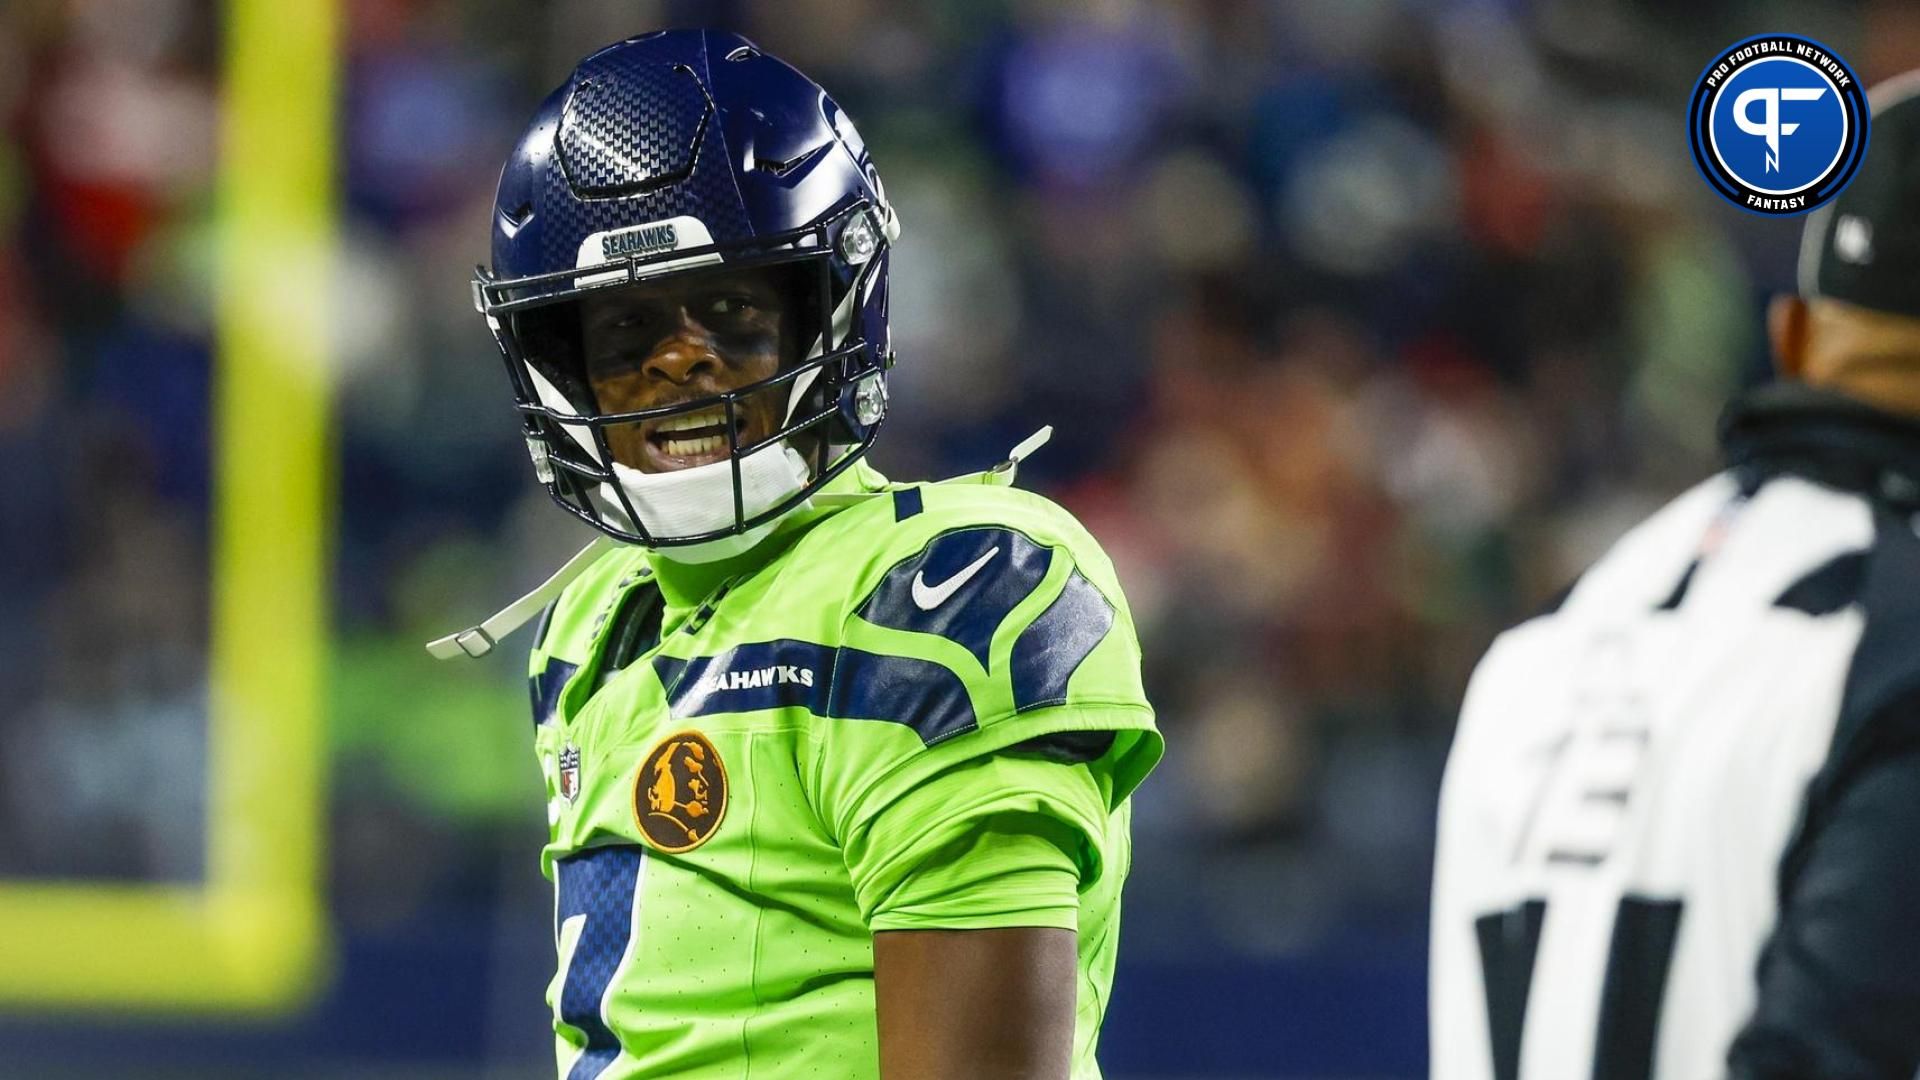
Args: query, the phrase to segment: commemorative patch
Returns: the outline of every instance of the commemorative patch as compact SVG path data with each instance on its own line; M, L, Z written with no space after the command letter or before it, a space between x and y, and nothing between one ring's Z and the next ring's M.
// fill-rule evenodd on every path
M666 853L683 853L697 848L711 837L724 818L729 795L725 766L712 742L699 732L687 730L664 739L646 758L635 780L634 810L637 827L649 845Z

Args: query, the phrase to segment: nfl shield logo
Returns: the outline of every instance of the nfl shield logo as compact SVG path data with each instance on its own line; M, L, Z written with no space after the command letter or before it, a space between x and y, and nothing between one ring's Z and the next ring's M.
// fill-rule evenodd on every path
M558 794L569 803L574 802L579 792L580 772L580 754L577 748L570 744L565 746L558 759Z

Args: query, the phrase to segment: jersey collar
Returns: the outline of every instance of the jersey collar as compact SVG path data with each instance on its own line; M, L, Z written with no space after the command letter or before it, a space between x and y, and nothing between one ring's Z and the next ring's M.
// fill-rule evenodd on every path
M717 561L696 564L673 560L670 549L644 553L668 609L692 608L716 593L723 585L752 575L772 562L821 521L866 495L886 490L889 482L863 458L820 489L809 501L784 517L766 538L749 550Z
M1727 460L1750 485L1781 471L1801 475L1833 487L1859 492L1908 509L1920 509L1920 422L1872 407L1848 396L1790 381L1761 386L1733 402L1722 421L1721 437Z

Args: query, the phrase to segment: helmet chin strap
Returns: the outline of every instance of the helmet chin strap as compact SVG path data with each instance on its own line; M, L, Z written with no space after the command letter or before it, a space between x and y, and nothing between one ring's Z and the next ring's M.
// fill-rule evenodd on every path
M616 462L612 470L628 498L647 519L686 534L724 527L733 522L731 464L725 461L668 473L646 474ZM480 624L428 643L427 649L435 658L480 657L490 652L501 639L527 623L594 562L620 544L614 538L599 535L542 584ZM742 507L748 516L767 510L800 489L811 474L801 454L781 443L741 459ZM704 543L656 550L655 555L690 564L713 562L751 549L772 532L782 518L776 518L740 535L724 537ZM633 531L619 500L602 485L590 496L608 518ZM794 509L811 505L805 500Z
M620 490L643 520L647 532L675 536L692 535L727 528L735 524L732 462L725 460L665 473L644 473L616 461L611 466ZM766 511L798 492L811 479L811 470L801 453L782 442L739 459L741 510L747 519ZM684 563L699 564L727 558L753 548L778 525L778 517L745 532L701 543L655 549L660 556ZM602 515L623 529L637 532L618 496L603 483L591 496Z
M501 639L529 621L603 554L619 545L612 537L600 535L539 587L480 624L429 643L426 648L435 658L478 657L488 654ZM985 471L947 480L941 484L984 484L1008 486L1013 483L1019 464L1049 440L1053 429L1049 424L1015 446L1004 461ZM875 491L851 495L817 495L819 502L825 506L842 505L871 498L883 493ZM721 548L728 554L746 550L772 530L772 522L748 533L753 539L741 546ZM686 562L710 561L727 556L719 553L706 560L681 558ZM668 549L678 558L687 549ZM784 455L800 456L781 445ZM804 471L803 460L794 467ZM756 457L774 456L762 453Z

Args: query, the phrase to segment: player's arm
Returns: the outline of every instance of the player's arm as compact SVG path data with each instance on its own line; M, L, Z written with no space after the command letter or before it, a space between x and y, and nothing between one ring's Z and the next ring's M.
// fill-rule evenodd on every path
M880 1055L884 1080L1068 1076L1080 1055L1091 1053L1099 1012L1077 954L1084 895L1104 927L1129 856L1121 804L1159 757L1160 745L1140 684L1138 645L1108 562L1089 546L1076 559L1069 543L1047 544L1005 525L942 514L937 492L906 523L852 594L842 633L848 662L835 670L830 719L814 725L801 764L820 823L841 845L859 908L874 937ZM1037 534L1072 533L1068 522L1037 518ZM1038 514L1018 500L1000 508Z
M881 1074L883 1080L1063 1080L1071 1073L1077 968L1075 932L1046 926L997 929L882 931L873 937Z
M1809 837L1797 864L1788 867L1778 922L1761 958L1757 1008L1728 1054L1732 1080L1768 1080L1815 1077L1825 1080L1912 1080L1920 1066L1920 892L1920 858L1916 858L1915 838L1920 836L1920 746L1911 742L1871 756L1815 805L1808 819ZM1908 700L1905 730L1920 728L1920 701Z
M1079 967L1077 944L1081 890L1109 871L1100 852L1105 820L1104 793L1090 765L1062 763L1009 751L966 760L901 795L860 829L847 848L857 894L873 933L880 1059L882 1080L1065 1079L1074 1061Z

